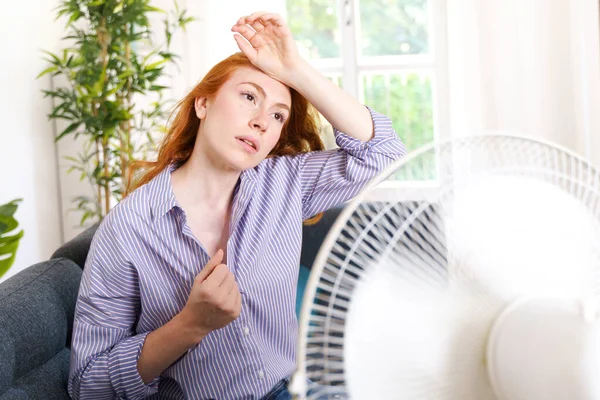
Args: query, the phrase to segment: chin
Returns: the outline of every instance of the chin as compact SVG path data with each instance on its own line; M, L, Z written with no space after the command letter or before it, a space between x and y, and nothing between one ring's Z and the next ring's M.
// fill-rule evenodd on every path
M241 172L245 170L255 168L264 158L259 158L257 154L255 157L229 157L228 164L232 170Z

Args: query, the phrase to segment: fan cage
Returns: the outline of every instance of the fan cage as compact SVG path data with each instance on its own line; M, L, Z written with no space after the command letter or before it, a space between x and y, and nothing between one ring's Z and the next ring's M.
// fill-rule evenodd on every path
M298 354L298 371L309 380L308 398L344 398L347 394L344 365L344 330L353 291L366 270L384 257L401 264L405 273L416 273L410 265L426 264L429 268L420 270L430 274L425 281L443 286L447 284L449 267L453 262L448 255L449 238L444 238L443 216L456 188L493 176L520 176L532 178L553 184L573 196L590 211L596 220L600 220L600 172L584 160L564 149L537 140L507 135L483 135L457 139L427 146L394 163L370 183L342 212L328 234L316 258L306 290L301 315ZM425 199L410 201L365 202L364 198L384 179L408 183L402 187L402 198ZM436 169L435 196L423 196L421 187L408 184L416 178L422 176L424 169ZM423 251L416 252L410 250L416 247ZM499 303L490 306L501 307ZM415 259L415 253L421 258Z

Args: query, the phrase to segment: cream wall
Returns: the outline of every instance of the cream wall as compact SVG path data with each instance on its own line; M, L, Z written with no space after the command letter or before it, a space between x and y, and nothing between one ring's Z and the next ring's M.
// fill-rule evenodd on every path
M59 208L59 196L53 130L46 117L50 110L50 101L42 98L41 90L49 86L49 78L35 80L36 76L43 68L40 49L56 49L60 37L63 33L62 26L54 21L54 9L58 4L58 0L32 0L24 2L11 2L3 6L0 16L0 52L2 59L0 70L0 118L2 125L0 132L0 204L20 196L24 199L16 215L25 232L15 263L4 279L31 264L49 257L61 241L61 222Z
M600 165L600 51L597 0L448 0L448 38L450 97L449 101L451 130L453 135L467 135L483 131L504 131L541 138L564 146Z

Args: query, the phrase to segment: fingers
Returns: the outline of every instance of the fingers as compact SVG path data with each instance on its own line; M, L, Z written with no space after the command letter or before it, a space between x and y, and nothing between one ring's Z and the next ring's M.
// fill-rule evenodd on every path
M219 249L210 259L203 269L198 275L197 279L201 282L205 281L209 277L213 271L223 260L224 253L222 249Z
M237 294L237 295L241 294L239 292L239 287L236 281L234 280L233 284L229 293L229 295Z
M232 29L232 31L237 32L241 35L248 41L250 41L256 34L256 33L253 29L246 25L235 25Z
M236 290L230 294L227 299L226 303L225 303L223 308L233 312L235 313L235 317L239 316L239 314L241 310L241 303L242 299L241 294L239 291L240 290ZM237 285L235 288L237 289Z
M254 31L258 33L258 32L262 31L265 27L261 21L260 20L256 20L250 25Z
M241 17L236 23L233 27L250 26L255 33L260 32L270 25L277 27L281 27L285 26L285 21L279 14L260 12L256 12L249 16Z
M247 56L249 60L253 63L256 61L257 50L246 40L240 35L236 34L234 38L240 50Z
M203 283L203 287L204 286L209 289L216 289L220 287L230 273L228 267L224 264L220 264L215 267L214 271L207 277Z
M239 311L238 312L241 310L241 306L242 298L241 294L238 289L236 293L236 295L237 295L235 303L235 309Z
M279 14L263 12L256 12L248 16L239 19L244 19L244 23L252 26L258 20L264 27L269 23L279 27L285 25L285 21Z
M274 13L256 12L248 16L241 17L231 29L241 35L233 35L240 50L249 58L252 63L256 58L256 49L262 46L268 38L273 32L268 32L265 36L263 33L267 27L271 26L284 29L278 31L277 35L284 35L289 34L289 29L280 15Z
M225 277L221 283L219 287L223 292L224 293L228 295L232 292L235 285L235 278L234 276L230 271Z

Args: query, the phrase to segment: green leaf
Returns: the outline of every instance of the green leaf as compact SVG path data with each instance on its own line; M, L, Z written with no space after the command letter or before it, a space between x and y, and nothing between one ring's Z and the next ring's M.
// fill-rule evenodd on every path
M130 69L126 70L124 72L119 75L118 74L118 79L121 80L128 78L134 75L135 75L135 71Z
M9 236L1 236L0 239L0 255L2 255L7 254L8 250L6 249L10 249L10 245L15 242L19 243L18 242L24 235L24 231L22 230L17 233L17 234Z
M69 19L66 25L67 27L72 25L75 22L81 17L81 12L77 10L76 12L75 10Z
M57 71L57 67L55 66L51 66L53 67L49 67L44 70L37 75L36 79L38 79L43 76L49 73Z
M0 216L0 236L4 234L12 231L18 227L18 223L16 219L13 217L8 217Z
M0 277L4 275L13 264L15 260L18 247L20 239L23 235L23 231L21 230L19 238L14 240L9 243L3 244L0 243L0 255L4 256L8 255L8 258L0 258Z
M187 24L188 24L192 22L197 21L197 18L193 17L187 17L179 20L179 27L182 28L183 31L186 32Z
M163 60L158 61L146 66L145 69L146 72L148 72L152 70L156 70L157 68L158 67L164 64L168 61L167 59L163 59Z
M58 65L62 65L60 58L53 53L48 51L41 51L45 54L49 56L50 56L51 60L49 59L46 60L49 62Z
M0 276L4 275L12 265L15 259L18 246L20 240L24 234L23 229L16 234L7 236L5 233L14 231L17 227L18 223L13 216L17 209L18 203L22 201L22 199L16 199L0 206Z
M61 139L65 136L76 130L81 124L81 121L76 121L68 126L68 127L59 134L55 140L55 141L59 141Z
M80 221L80 225L83 225L86 221L88 219L94 215L95 214L89 211L85 211Z
M10 268L13 264L15 260L16 256L16 247L15 250L8 258L4 259L0 259L0 277L2 277Z
M79 163L80 161L80 160L74 157L70 156L63 156L64 159L70 161L74 163Z
M13 216L17 209L17 205L11 202L0 206L0 217L5 218L9 218Z
M143 9L146 12L158 12L166 14L166 11L157 7L146 5L145 5Z
M18 203L19 203L23 200L20 198L11 201L3 205L0 205L0 217L4 217L7 218L12 217L16 211L18 207Z

